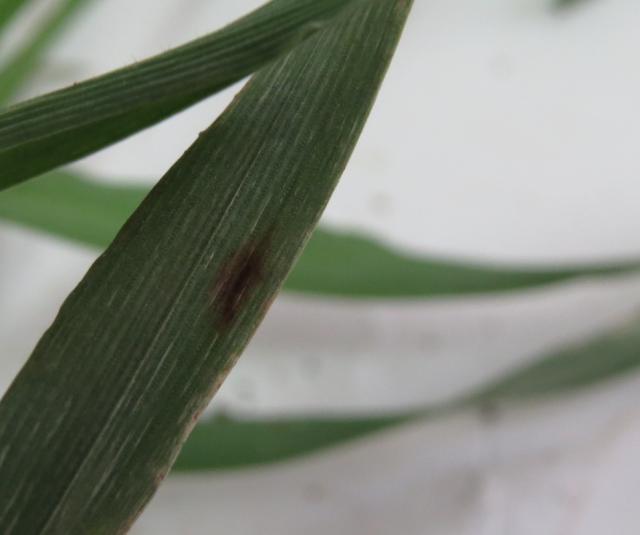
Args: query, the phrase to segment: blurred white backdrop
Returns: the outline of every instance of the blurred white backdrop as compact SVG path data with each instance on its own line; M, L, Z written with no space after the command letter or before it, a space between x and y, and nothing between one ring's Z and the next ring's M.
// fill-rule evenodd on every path
M417 0L407 30L364 135L326 213L324 224L367 231L401 248L473 259L542 263L625 258L640 254L640 220L637 216L640 124L640 71L636 68L640 7L632 0L591 0L572 11L553 13L547 0ZM473 412L416 425L292 463L233 473L170 477L132 532L138 534L280 533L409 534L637 534L640 514L630 501L640 488L640 464L635 457L640 440L639 379L632 377L577 394L500 412L491 418ZM260 414L391 409L446 398L547 350L607 329L640 308L640 277L628 277L607 281L585 281L507 296L405 303L357 303L286 296L278 300L249 349L214 400L214 406ZM143 58L215 29L262 3L257 0L103 0L89 7L50 53L48 65L24 96L37 94ZM0 388L5 389L65 297L93 260L96 253L4 224L0 225ZM227 104L238 85L164 123L76 164L80 168L110 180L156 181ZM23 32L37 13L24 18Z

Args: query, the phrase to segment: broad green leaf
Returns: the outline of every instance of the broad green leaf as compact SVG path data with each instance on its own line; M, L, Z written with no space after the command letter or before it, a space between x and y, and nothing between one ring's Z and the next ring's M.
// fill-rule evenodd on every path
M640 262L585 266L560 269L539 269L509 266L493 266L411 255L399 252L363 236L318 229L313 236L286 282L285 289L296 292L358 298L422 298L517 290L584 277L609 275L637 270ZM146 187L112 185L84 178L68 172L56 171L0 193L0 218L103 249L110 243L122 225L148 192Z
M13 106L0 113L0 189L80 158L128 136L169 116L236 82L301 42L319 29L334 15L355 0L275 0L247 16L215 33L150 59L47 95Z
M319 218L359 136L396 45L410 7L407 0L355 0L329 25L256 75L223 114L164 176L66 301L0 404L0 534L112 534L125 532L167 474L185 438L251 337Z
M8 63L0 69L0 104L4 104L14 97L27 79L39 65L42 58L51 43L79 10L92 0L64 0L36 30L32 37L12 56Z
M470 394L443 404L392 415L385 415L335 418L280 418L256 420L231 418L219 416L201 421L185 445L174 467L174 471L217 470L244 468L255 465L287 460L359 439L404 423L438 417L459 409L475 407L480 408L497 404L560 394L629 373L637 371L640 365L640 317L636 317L610 333L547 355Z

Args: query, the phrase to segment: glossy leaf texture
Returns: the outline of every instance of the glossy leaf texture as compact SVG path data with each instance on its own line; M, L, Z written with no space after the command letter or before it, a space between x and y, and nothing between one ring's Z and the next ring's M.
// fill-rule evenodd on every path
M523 290L544 285L562 283L576 278L614 275L637 270L640 263L632 261L606 264L543 269L527 266L493 265L433 257L426 257L399 251L366 236L320 228L316 231L286 282L285 289L292 292L349 298L422 298L458 296L495 292ZM0 193L0 218L81 243L104 249L148 192L148 187L108 184L64 171L56 171Z
M163 480L191 429L254 332L316 224L357 141L392 56L410 8L407 0L355 0L330 24L258 73L219 118L157 184L71 295L0 403L0 533L107 534L125 532Z
M147 60L113 72L13 106L0 113L0 189L4 188L85 156L153 124L193 104L241 79L306 39L354 0L275 0L219 31Z

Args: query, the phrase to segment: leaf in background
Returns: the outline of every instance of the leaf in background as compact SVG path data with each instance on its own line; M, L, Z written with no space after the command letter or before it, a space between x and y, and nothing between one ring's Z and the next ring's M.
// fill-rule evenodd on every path
M200 422L189 437L174 466L174 471L192 471L246 468L250 466L287 460L366 436L399 424L403 421L401 417L390 416L351 418L346 417L326 418L289 418L257 420L232 419L222 416L217 416Z
M355 0L276 0L217 32L145 61L11 107L0 113L0 190L96 151L157 122L195 103L241 79L298 44L321 28L334 15Z
M584 277L611 275L638 270L640 262L632 262L547 270L509 266L494 266L410 255L398 252L364 236L317 229L284 285L286 289L294 292L356 298L421 298L462 295L524 289ZM56 171L0 193L0 218L93 246L105 248L148 192L148 187L114 185L87 179L66 171Z
M120 229L149 192L150 187L112 185L95 180L85 179L74 173L60 169L0 192L0 218L17 223L61 237L103 249L111 243Z
M0 34L5 30L8 25L19 12L22 9L28 4L30 0L0 0Z
M12 99L21 88L26 80L39 65L42 57L52 42L73 18L81 8L87 5L91 0L63 0L60 4L36 30L34 35L13 55L9 61L0 71L0 104L4 104Z
M516 373L509 375L475 395L476 400L500 401L538 397L557 394L580 387L585 387L630 372L635 372L640 364L640 316L636 316L612 331L588 341L572 345L556 354L537 360Z
M0 532L4 535L35 533L121 533L126 531L164 478L188 433L254 332L320 216L358 138L394 50L411 4L405 0L355 0L327 27L257 74L218 120L195 143L156 186L62 306L59 314L0 403Z
M29 2L29 0L0 0L0 34L4 31L13 19Z
M549 269L508 265L496 265L414 256L392 250L379 243L357 235L330 233L326 232L315 235L287 281L288 290L338 296L388 298L417 298L462 295L525 289L542 285L561 282L580 277L611 275L639 270L640 261L603 265L588 265Z
M563 11L572 8L580 6L586 3L591 0L554 0L553 4L553 8L559 11Z
M174 471L215 470L245 468L255 465L287 460L370 435L404 423L437 417L455 410L560 394L632 372L637 372L640 362L640 315L609 333L545 356L470 394L441 405L390 415L331 418L281 418L256 420L227 418L219 416L201 421L183 448L174 467Z

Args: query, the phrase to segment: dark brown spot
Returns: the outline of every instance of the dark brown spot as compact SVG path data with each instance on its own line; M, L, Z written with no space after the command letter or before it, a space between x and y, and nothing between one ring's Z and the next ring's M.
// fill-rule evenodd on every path
M225 330L231 326L265 277L265 263L269 240L268 238L262 240L249 242L223 264L216 275L211 290L211 307L216 316L219 326Z

